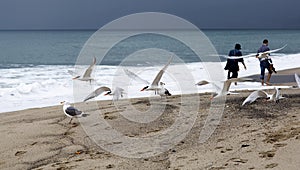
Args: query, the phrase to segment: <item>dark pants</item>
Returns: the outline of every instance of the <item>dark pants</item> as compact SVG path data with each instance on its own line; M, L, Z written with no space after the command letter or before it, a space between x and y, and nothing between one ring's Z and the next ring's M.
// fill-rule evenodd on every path
M270 65L268 61L266 60L262 61L260 63L261 72L260 79L263 80L264 80L265 70L266 68L268 70L269 74L272 74L272 70L270 69Z
M228 70L228 72L227 79L236 78L238 77L238 71L232 71ZM231 72L232 74L230 77Z

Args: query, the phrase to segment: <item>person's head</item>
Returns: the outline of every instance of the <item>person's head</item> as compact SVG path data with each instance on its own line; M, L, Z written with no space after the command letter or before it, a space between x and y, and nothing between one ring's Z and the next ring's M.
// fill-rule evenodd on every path
M268 41L269 40L265 39L263 40L263 44L264 44L268 45Z
M237 43L236 45L235 43L235 49L240 50L241 49L241 45Z

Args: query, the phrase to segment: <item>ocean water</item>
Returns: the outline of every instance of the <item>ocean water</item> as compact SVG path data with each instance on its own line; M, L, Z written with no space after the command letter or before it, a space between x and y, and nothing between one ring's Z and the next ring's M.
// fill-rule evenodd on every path
M87 82L81 82L72 80L73 76L68 73L68 70L74 71L80 74L88 65L81 65L81 70L74 66L81 51L85 43L96 31L0 31L0 73L1 77L0 82L0 112L5 112L40 107L56 105L61 101L79 102L94 89L103 85L114 88L117 86L121 86L127 83L125 98L140 97L145 97L153 94L150 92L140 92L140 89L145 86L144 84L128 79L122 70L126 68L136 73L144 79L151 82L156 74L168 59L167 57L162 59L158 56L151 56L151 51L143 53L148 60L136 58L128 64L120 64L126 55L144 48L150 45L154 48L161 48L179 56L183 63L176 62L176 60L172 63L163 77L162 81L167 82L166 87L174 94L214 91L213 87L209 86L197 87L193 86L197 81L211 78L207 72L206 68L218 67L222 69L225 63L207 62L202 62L195 55L193 51L187 48L182 44L166 38L162 38L151 34L133 37L130 41L118 44L100 63L98 63L92 75L96 80L91 83ZM300 67L300 30L204 30L204 32L216 49L219 54L228 54L229 50L233 48L235 43L241 43L243 54L254 53L260 46L262 40L266 38L270 41L269 45L271 49L278 48L286 44L288 45L278 54L271 55L277 70ZM248 68L239 72L239 76L247 76L259 73L259 64L256 58L249 58L244 60ZM232 89L250 89L261 88L259 83L241 83L237 86L233 86ZM122 35L123 31L115 31L108 32L104 40L108 42ZM95 100L110 100L111 96L99 96ZM189 32L187 31L179 31L178 34L190 36ZM98 46L105 48L108 46L104 43ZM79 94L78 88L83 89ZM190 75L184 73L184 71L188 71ZM225 80L226 71L223 76ZM225 61L222 57L220 61Z

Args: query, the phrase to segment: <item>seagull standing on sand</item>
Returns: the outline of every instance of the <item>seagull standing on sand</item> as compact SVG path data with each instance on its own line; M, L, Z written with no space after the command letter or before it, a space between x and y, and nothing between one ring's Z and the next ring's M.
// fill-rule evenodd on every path
M159 92L162 88L163 87L159 86L159 83L162 77L162 76L171 62L173 58L173 55L169 60L167 64L162 68L156 76L151 85L149 87L149 85L144 87L144 88L140 90L142 91L148 91L152 90L150 91L155 91L155 94L158 94L158 90Z
M89 100L98 96L102 93L106 91L112 92L111 91L111 89L105 86L103 86L96 89L96 90L91 93L83 100L84 102Z
M104 95L109 95L113 96L113 101L115 101L119 100L120 97L123 97L124 93L125 95L124 89L120 88L121 87L116 87L114 91L112 92L113 91L109 91Z
M217 98L228 94L229 93L229 89L231 85L232 82L240 82L253 81L253 79L249 78L232 78L227 80L223 82L223 87L222 89L218 86L217 85L215 82L211 82L204 80L201 81L196 84L197 85L202 86L200 85L205 85L210 83L211 84L217 89L217 93L212 96L211 98Z
M275 92L273 94L269 94L266 92L262 90L258 90L253 92L246 98L242 104L242 106L243 106L248 103L250 104L254 102L255 100L259 98L264 98L269 100L267 101L273 101L277 103L279 102L279 100L284 98L286 97L283 97L280 93L280 88L276 88L275 86Z
M161 97L166 96L171 96L171 94L168 89L164 88L165 83L161 82L160 83L160 87L161 87L159 91L158 89L158 93Z
M86 70L82 77L81 76L77 76L72 79L74 80L89 81L91 83L92 80L94 80L91 76L91 74L95 65L96 65L96 59L94 56L93 61L91 64Z
M66 116L70 117L72 119L69 121L69 125L70 124L73 118L76 117L80 117L84 116L84 112L81 111L72 106L71 106L69 102L64 101L60 103L63 104L63 112L64 112Z

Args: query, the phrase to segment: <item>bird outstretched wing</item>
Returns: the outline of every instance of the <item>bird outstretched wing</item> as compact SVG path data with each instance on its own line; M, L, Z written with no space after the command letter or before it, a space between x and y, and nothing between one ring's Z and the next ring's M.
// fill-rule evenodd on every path
M107 91L111 91L111 89L105 86L103 86L96 89L96 90L91 93L83 100L84 102L91 99L96 97L103 93L103 92Z
M146 84L151 84L149 82L143 79L134 73L130 71L127 69L123 69L127 76L132 79L140 82Z
M300 80L299 76L295 73L295 78L298 88L300 88Z
M259 90L252 92L244 101L242 104L242 106L243 106L248 103L249 103L249 104L253 102L257 99L262 97L263 98L267 98L268 96L268 95L265 91Z
M89 67L88 67L83 76L84 78L87 77L87 78L91 77L91 74L95 65L96 65L96 59L94 56L93 61Z
M170 64L173 59L173 56L171 56L171 57L167 63L159 72L156 76L151 85L154 86L158 86L158 84L162 76Z

